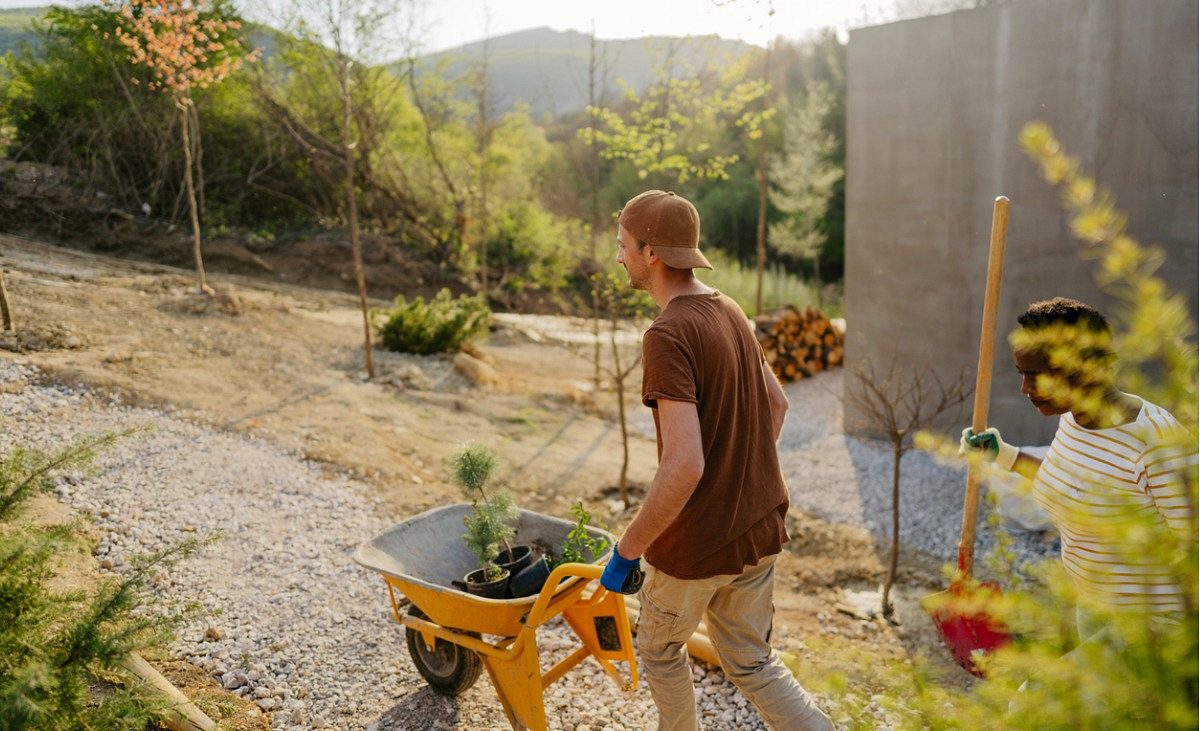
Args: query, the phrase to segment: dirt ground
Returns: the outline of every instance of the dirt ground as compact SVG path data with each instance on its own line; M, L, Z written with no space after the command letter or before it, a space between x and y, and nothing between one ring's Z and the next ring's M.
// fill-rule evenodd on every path
M591 363L574 350L555 343L538 318L505 317L479 349L500 376L496 385L478 387L455 371L448 357L407 356L376 349L377 377L369 381L363 368L362 325L356 299L345 293L231 275L213 274L214 285L232 297L215 303L194 295L194 278L186 271L148 263L121 260L0 235L0 259L22 337L0 341L0 356L35 365L57 381L88 384L118 393L130 403L157 406L221 428L256 434L336 470L347 470L362 478L383 501L381 508L397 520L461 498L448 480L447 457L466 438L481 440L502 455L501 477L523 507L566 517L569 506L580 499L617 529L631 516L612 498L623 455L612 393L593 391ZM954 673L916 599L941 585L935 561L908 555L898 589L900 625L894 626L866 614L882 576L881 554L865 530L791 515L793 539L780 563L776 603L778 644L818 663L811 639L823 638L888 657L928 653ZM648 485L656 462L653 436L633 433L629 477L636 485ZM209 685L204 673L171 666L172 676L193 692ZM629 408L642 408L632 395Z

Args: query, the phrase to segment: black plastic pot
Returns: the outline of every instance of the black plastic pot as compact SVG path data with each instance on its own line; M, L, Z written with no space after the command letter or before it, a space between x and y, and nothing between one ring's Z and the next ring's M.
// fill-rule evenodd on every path
M509 571L511 576L515 576L521 571L533 563L533 554L531 546L523 544L514 546L510 549L501 550L493 562L498 566Z
M509 591L512 598L531 596L541 591L550 574L549 566L544 555L543 555L512 577L509 583Z
M468 573L464 578L468 593L486 598L499 599L505 599L511 575L507 570L502 570L502 577L494 581L486 581L485 570L481 568Z

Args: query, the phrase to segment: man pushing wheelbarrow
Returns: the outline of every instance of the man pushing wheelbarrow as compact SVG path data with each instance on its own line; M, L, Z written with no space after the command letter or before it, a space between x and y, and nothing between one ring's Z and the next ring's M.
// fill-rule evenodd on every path
M660 715L661 731L692 731L699 728L694 693L684 647L703 619L724 672L775 729L825 731L834 727L769 646L773 614L774 563L787 538L784 523L789 498L775 451L788 403L737 303L695 279L692 269L712 267L698 248L700 218L693 204L672 192L650 190L630 200L619 215L617 262L625 267L632 287L647 291L662 310L643 337L643 403L653 410L659 445L659 466L644 505L621 537L601 577L602 585L615 593L646 556L636 643L641 665Z

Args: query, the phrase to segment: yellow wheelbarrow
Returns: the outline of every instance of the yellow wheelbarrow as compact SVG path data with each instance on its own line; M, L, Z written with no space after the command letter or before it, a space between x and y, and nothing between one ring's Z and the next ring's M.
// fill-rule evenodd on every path
M556 566L538 595L503 601L471 595L450 586L478 565L462 540L464 518L471 510L471 505L459 504L428 511L387 529L359 547L354 554L355 562L384 576L395 619L405 627L408 648L416 668L435 691L454 697L472 687L485 667L513 729L546 729L543 690L590 656L622 690L631 691L639 680L624 595L606 591L597 583L588 591L591 580L599 578L609 554L592 557L594 564L572 563ZM536 641L537 628L561 614L582 643L580 647L543 674ZM521 510L513 543L544 543L558 550L573 526L572 522ZM593 537L605 537L612 546L615 538L603 530L588 528ZM623 679L614 662L628 662L628 679Z

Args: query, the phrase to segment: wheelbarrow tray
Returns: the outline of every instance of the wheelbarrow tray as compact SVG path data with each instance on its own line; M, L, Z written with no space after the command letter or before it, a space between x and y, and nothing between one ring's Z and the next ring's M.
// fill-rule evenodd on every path
M455 504L424 512L387 529L359 546L353 556L356 563L383 575L389 587L403 594L435 624L464 631L503 637L515 637L522 630L523 620L537 599L537 595L504 600L479 597L451 586L452 581L462 581L466 574L479 567L478 559L467 548L463 540L464 518L473 511L470 504ZM512 545L544 543L558 552L575 524L570 521L520 509ZM607 539L610 549L601 555L587 558L598 565L607 562L616 537L600 528L588 527L589 536ZM553 601L582 592L588 581L581 578L561 585Z

